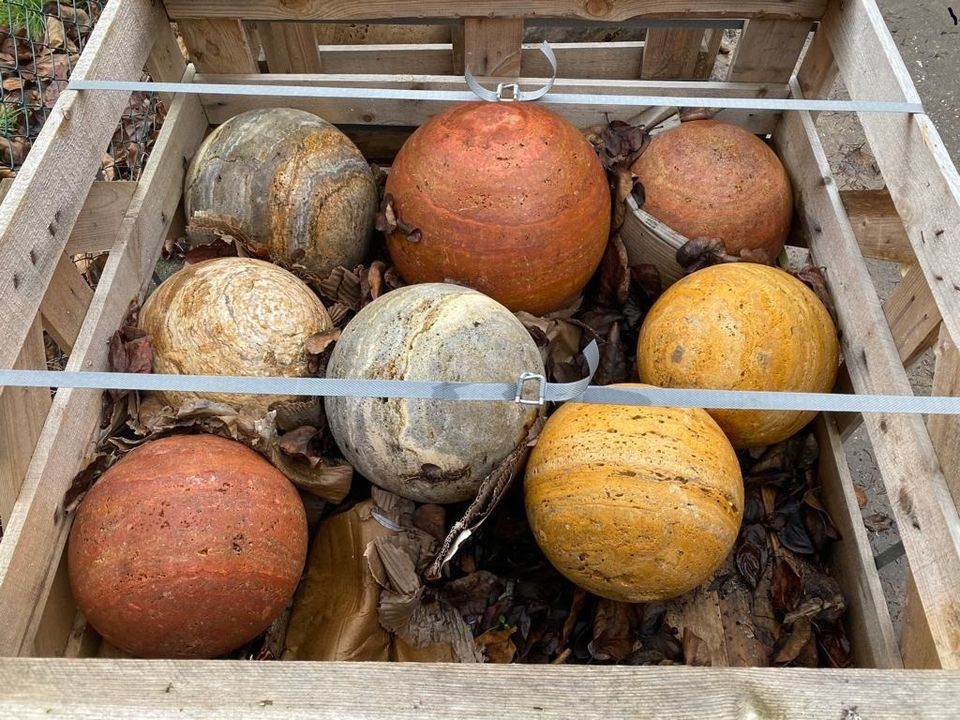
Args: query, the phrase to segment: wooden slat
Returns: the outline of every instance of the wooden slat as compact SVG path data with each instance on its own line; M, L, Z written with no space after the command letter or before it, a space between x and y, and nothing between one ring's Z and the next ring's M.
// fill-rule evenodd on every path
M521 50L523 38L523 21L521 17L469 17L464 20L463 44L463 54L465 66L476 76L519 77L521 68Z
M463 720L585 718L699 718L705 720L752 718L782 718L851 720L908 717L953 720L960 697L960 674L953 672L748 668L419 664L415 663L192 661L2 659L0 663L0 714L18 718L69 716L78 720L135 718L139 720L180 717L229 718L312 718L316 720L459 718Z
M787 82L792 75L811 28L809 21L799 20L778 20L750 19L742 33L732 60L728 79L732 81L755 82Z
M764 17L774 19L820 18L827 5L827 0L699 0L694 4L686 0L553 0L475 0L471 2L451 2L447 0L317 0L249 0L241 4L233 0L166 0L165 4L171 18L241 18L255 20L357 20L403 18L458 18L474 16L508 16L521 14L530 17L576 18L586 20L621 21L638 17L675 18L714 18L726 16L738 18Z
M934 344L939 331L941 320L935 301L923 273L917 265L912 265L884 304L883 308L901 359L904 365L909 366L917 357Z
M190 58L200 72L223 73L258 73L256 58L243 27L238 19L215 19L197 19L178 22L178 29L189 52Z
M24 479L25 474L51 404L50 390L43 388L16 388L10 387L0 397L0 523L6 529ZM38 318L32 325L14 367L18 369L46 369L46 359L43 334Z
M128 100L122 93L80 92L65 90L53 110L0 208L0 324L4 329L4 341L0 346L0 367L11 367L20 351L101 162L102 149L107 146ZM73 73L74 79L139 79L156 32L167 32L168 22L160 3L117 0L107 5L87 45L102 49L100 53L84 52Z
M864 256L906 264L916 263L916 257L899 215L886 189L858 191L850 190L841 191L841 197Z
M258 23L259 35L263 48L270 73L318 73L324 71L313 25L308 23L267 23Z
M443 101L415 102L379 99L362 102L329 98L284 98L283 105L313 112L336 124L357 125L416 126L453 104ZM556 93L631 94L641 93L690 96L785 97L786 86L748 83L642 81L638 80L580 80L558 79L554 86ZM395 89L412 88L435 90L463 90L463 80L446 76L406 76L400 77L377 75L352 76L348 75L290 76L259 75L255 78L248 75L206 75L197 77L202 82L259 82L270 84L365 87L379 87ZM643 113L643 108L625 108L613 105L569 105L551 104L550 108L566 117L579 127L586 127L615 118L629 120ZM218 124L241 112L253 109L276 106L277 98L253 96L218 96L200 96L212 124ZM725 111L716 116L760 133L773 131L778 115L775 111Z
M0 656L29 652L38 629L69 526L61 508L62 496L89 455L100 412L99 391L61 389L57 394L9 524L0 548L0 605L4 610L4 621L0 626ZM181 96L172 104L107 262L80 336L67 366L69 370L106 370L108 340L125 316L129 303L143 291L161 250L163 239L178 206L186 164L203 138L208 122L195 96Z
M828 40L825 33L817 31L814 35L813 39L804 56L801 64L797 72L797 79L805 97L814 98L826 97L831 91L839 72Z
M831 553L832 576L837 579L848 602L848 610L845 618L855 663L860 667L883 668L898 668L902 666L895 633L854 488L840 435L832 418L821 415L816 422L816 434L820 450L819 479L824 503L843 540L834 544Z
M711 77L723 39L724 31L718 27L713 29L709 29L705 32L703 44L694 73L694 77L698 78L707 79Z
M648 80L671 80L694 77L704 35L704 29L672 28L655 28L647 29L646 43L640 71L640 78Z
M65 353L70 353L77 339L86 313L94 294L93 289L89 286L72 260L64 253L60 254L55 272L41 306L44 328Z
M810 249L816 263L826 267L826 276L838 315L844 360L857 393L910 395L913 393L843 206L824 151L809 112L785 113L773 140L790 173L799 202L800 215L810 237ZM960 520L921 416L914 415L868 414L863 418L917 585L943 667L960 668Z
M910 116L886 113L863 113L859 118L910 240L951 337L960 342L960 178L930 118L925 115ZM874 0L846 0L832 3L821 25L821 32L826 33L846 87L853 99L879 98L920 102L919 96Z
M904 661L909 667L936 668L940 666L930 632L914 582L909 578L903 612L903 632L901 636L901 645ZM947 482L955 502L960 500L960 420L952 416L931 415L926 422ZM932 394L939 396L960 396L960 353L942 325L936 350L936 362Z

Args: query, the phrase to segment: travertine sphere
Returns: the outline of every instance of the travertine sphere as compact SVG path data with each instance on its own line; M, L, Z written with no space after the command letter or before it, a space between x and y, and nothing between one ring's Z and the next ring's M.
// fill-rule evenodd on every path
M319 299L300 279L279 267L260 260L230 257L211 260L188 266L168 278L146 301L139 315L139 325L152 336L155 372L159 374L237 375L300 377L307 373L306 341L311 335L332 329L331 319ZM175 392L159 392L161 399L172 407L179 407L183 402L201 397L230 405L253 414L263 414L271 403L292 398L285 396Z
M410 283L455 281L481 291L514 311L523 310L539 315L566 306L576 299L597 268L608 242L611 201L606 175L591 145L570 121L533 102L498 103L476 102L456 106L431 118L410 137L394 159L385 190L393 196L396 213L406 223L420 231L420 240L412 243L399 229L388 237L388 250L401 275Z
M188 219L197 211L210 211L232 217L251 244L252 252L277 262L301 264L313 273L324 276L340 264L351 268L365 260L378 204L378 194L370 166L349 138L328 122L308 112L284 108L254 110L235 116L209 134L193 159L185 179L185 207Z
M331 431L346 459L372 482L403 497L422 502L449 503L472 498L483 479L523 440L536 415L535 409L508 401L486 402L327 397L324 402ZM479 292L451 284L422 284L391 291L364 308L345 328L328 365L328 377L454 381L515 382L524 371L544 373L539 350L522 324L503 306ZM424 465L435 466L433 473L423 474Z
M533 536L551 563L572 582L597 595L622 602L644 602L667 599L683 594L710 578L731 551L737 537L743 513L744 489L736 454L716 422L704 410L572 403L561 406L548 420L528 461L524 489L527 514Z
M107 470L80 504L69 538L68 566L70 585L78 606L95 629L113 645L141 657L212 658L243 645L265 630L289 603L300 579L307 551L307 524L303 504L293 485L263 457L237 442L210 435L175 435L141 445Z

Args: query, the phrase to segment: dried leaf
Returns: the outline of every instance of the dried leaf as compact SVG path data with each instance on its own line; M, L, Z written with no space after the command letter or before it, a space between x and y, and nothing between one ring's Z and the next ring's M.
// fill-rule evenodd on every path
M681 108L679 114L680 123L698 120L713 119L722 109L720 108Z
M597 601L593 624L593 637L587 648L594 660L620 662L632 651L634 644L633 634L635 618L632 605L602 598Z
M811 623L809 619L801 618L794 625L791 632L782 643L774 656L773 661L774 665L787 665L795 661L806 645L814 641Z
M821 268L813 265L808 265L798 270L789 272L806 285L814 292L826 308L836 324L837 320L836 310Z
M892 518L885 513L881 512L876 512L864 518L864 524L868 530L878 533L891 529L893 522Z
M463 577L451 581L443 587L443 597L464 616L476 616L481 615L504 589L504 584L501 579L491 572L483 570L477 570Z
M825 628L819 628L817 635L818 645L829 666L835 668L849 668L852 664L852 655L851 646L842 623L836 623Z
M183 258L186 266L212 259L226 257L233 257L237 256L237 249L235 243L216 238L213 242L197 245L183 253Z
M618 234L614 234L610 239L600 265L599 272L598 302L609 307L618 308L625 304L629 295L631 277L629 267L629 261L625 245Z
M740 258L727 254L725 246L722 240L717 238L700 237L689 240L676 251L675 260L688 274L708 266L728 262L738 262Z
M439 541L442 541L446 533L446 510L443 506L435 504L425 504L418 507L415 511L413 517L413 522L414 526L430 535Z
M754 524L745 528L741 535L740 542L736 552L735 560L736 566L741 575L747 582L751 588L756 588L759 583L762 574L766 566L768 554L766 532L762 525Z
M682 638L682 647L684 663L691 666L708 666L712 665L710 654L710 650L708 644L688 627L684 627Z
M482 648L489 662L503 664L511 663L515 657L517 648L512 639L517 630L516 626L507 629L489 630L476 638L477 645Z
M866 493L860 485L854 484L853 486L858 505L860 509L862 509L867 506L868 500Z
M278 431L282 433L287 433L298 428L310 426L322 431L327 426L322 402L320 398L311 398L307 400L293 400L271 405L269 409L275 413L275 420Z
M311 426L305 426L286 433L279 438L278 444L280 449L287 455L293 458L303 460L309 463L311 467L316 467L322 459L313 443L318 434L317 429Z
M332 349L332 345L339 340L341 333L340 329L333 330L314 334L307 339L305 348L308 354L315 355L320 355L324 353L329 349Z
M781 559L775 567L770 592L771 601L775 610L782 613L795 610L800 601L802 586L801 580L789 563Z

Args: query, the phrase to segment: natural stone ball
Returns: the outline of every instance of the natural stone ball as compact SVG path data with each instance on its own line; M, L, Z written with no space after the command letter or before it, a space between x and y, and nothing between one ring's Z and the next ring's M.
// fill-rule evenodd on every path
M406 141L393 163L386 186L399 219L421 232L415 243L399 230L388 236L388 250L399 272L410 283L455 281L481 291L511 309L541 314L564 307L576 299L598 266L608 242L611 201L606 175L591 145L571 123L540 105L527 102L497 103L476 102L459 105L430 119Z
M307 552L306 514L296 489L269 462L240 443L209 435L177 435L150 442L136 449L107 470L80 504L69 538L68 573L73 595L88 621L108 642L131 654L144 657L209 658L238 648L265 630L289 603L300 579Z
M549 418L530 457L526 471L524 488L527 516L536 541L555 568L575 584L599 596L622 602L644 602L667 599L683 594L709 579L729 554L737 537L743 513L744 491L737 455L715 421L703 410L635 406L566 403Z
M263 261L245 258L220 258L185 267L170 277L148 298L140 312L139 325L152 336L155 373L162 374L233 375L300 377L307 373L306 341L311 335L332 329L331 319L319 299L301 280L281 268ZM271 403L293 398L282 396L179 392L159 392L159 397L174 409L188 400L200 398L224 403L253 414L264 414Z
M793 276L780 269L752 263L731 263L704 268L680 280L662 294L645 318L638 341L637 364L641 381L661 387L759 391L829 392L833 389L839 365L839 346L836 329L830 315L815 293ZM709 410L736 448L759 447L781 442L800 431L816 415L812 411Z
M409 499L423 502L448 503L471 499L482 481L525 437L536 416L536 409L509 401L481 402L404 399L327 397L325 405L331 432L348 461L373 483ZM344 330L328 364L328 377L485 382L516 382L522 372L544 373L539 350L522 324L503 306L479 292L451 284L421 284L388 292L360 311Z
M723 240L727 253L758 262L773 263L781 252L790 230L793 211L792 189L786 170L773 150L759 138L739 126L712 120L690 121L656 135L649 146L631 168L643 186L645 195L644 210L689 239L708 237Z
M201 210L229 216L249 242L251 252L276 262L302 264L308 271L323 276L339 266L353 267L365 260L378 204L378 193L370 167L350 139L327 121L302 110L278 108L251 111L235 116L215 129L204 142L191 162L185 181L185 207L188 219Z

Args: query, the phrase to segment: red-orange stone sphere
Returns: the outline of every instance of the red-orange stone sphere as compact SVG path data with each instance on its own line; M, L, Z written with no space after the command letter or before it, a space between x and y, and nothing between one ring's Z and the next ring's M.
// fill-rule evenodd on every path
M608 239L611 201L605 174L592 147L572 124L541 106L525 102L473 103L457 106L432 118L412 135L398 153L387 180L386 191L393 196L395 210L402 221L420 230L420 242L413 242L400 230L388 236L389 253L402 276L410 283L458 281L488 295L511 309L540 314L566 306L577 297L597 268Z
M243 645L265 630L287 605L299 582L307 550L307 527L304 508L296 490L282 474L258 454L239 443L210 435L180 435L157 440L139 447L106 471L81 503L69 538L68 559L69 580L77 604L94 628L113 645L140 657L213 658Z
M784 166L771 148L752 133L738 126L713 120L699 120L685 122L654 137L650 145L631 167L645 189L644 210L688 238L708 237L722 239L728 253L757 262L772 264L780 253L790 230L793 208L791 184Z

